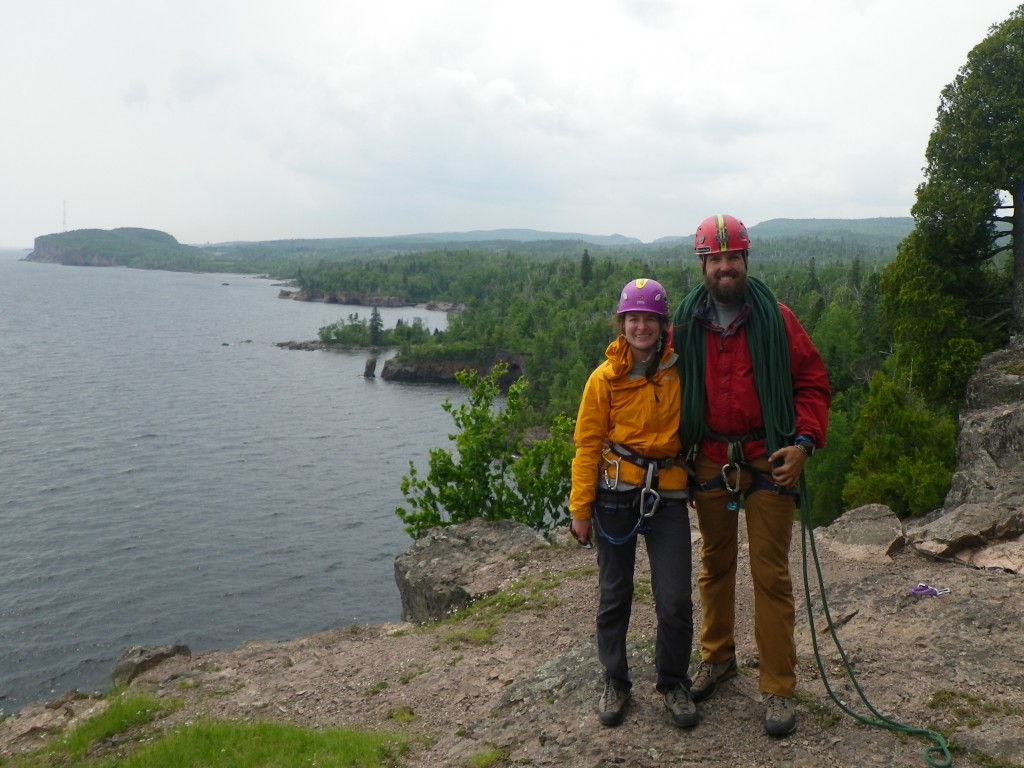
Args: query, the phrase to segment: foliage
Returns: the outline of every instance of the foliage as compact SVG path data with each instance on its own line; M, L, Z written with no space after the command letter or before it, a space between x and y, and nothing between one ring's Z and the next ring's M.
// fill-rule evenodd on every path
M350 313L347 318L320 328L317 336L323 343L353 346L406 346L414 344L427 344L432 336L421 318L414 318L411 323L406 323L399 319L394 329L385 329L379 310L374 306L369 319L361 318L358 313Z
M898 515L923 515L941 506L949 486L955 464L956 422L949 414L930 409L922 397L907 384L879 371L874 374L866 400L854 433L856 456L843 490L843 500L849 508L871 503L885 503Z
M810 503L811 521L814 527L830 524L844 509L842 491L854 459L853 426L856 422L861 392L857 389L849 389L833 398L830 414L825 450L815 453L814 458L805 465L805 471Z
M457 373L458 382L469 392L468 402L456 406L447 400L442 407L450 413L459 432L450 435L458 454L438 448L430 451L428 477L421 479L412 461L409 475L402 478L401 488L410 508L398 507L395 512L402 520L408 533L417 539L430 528L455 524L476 518L491 520L517 520L540 530L548 530L567 522L565 505L570 483L570 467L573 451L571 441L572 421L564 417L554 420L549 437L527 445L516 426L517 418L526 405L526 381L521 377L509 387L503 407L494 410L494 404L500 393L499 380L508 370L508 365L497 364L486 378L469 371Z
M1018 74L1024 70L1024 5L1014 11L1006 21L989 29L989 35L970 52L954 80L942 90L935 127L926 148L925 182L918 188L917 199L912 211L922 243L921 252L929 261L951 270L970 269L1012 249L1014 281L1012 327L1024 331L1024 243L1018 235L1024 227L1024 200L1024 123L1019 119L1024 110L1024 80ZM1006 294L987 293L968 297L972 304L980 305L981 313L998 334L1005 320L997 310L1005 305ZM1000 215L1005 206L1013 208L1012 216Z
M968 377L976 368L981 356L992 348L993 342L985 326L977 317L971 298L981 292L981 285L996 282L985 266L979 266L955 271L937 268L921 255L921 240L915 232L900 248L896 260L884 270L881 284L883 308L891 318L895 345L895 368L935 407L957 407L962 400Z

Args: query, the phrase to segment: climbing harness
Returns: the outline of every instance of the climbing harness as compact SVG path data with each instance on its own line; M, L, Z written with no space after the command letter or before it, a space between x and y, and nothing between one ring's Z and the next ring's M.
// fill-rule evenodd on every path
M687 471L691 478L691 489L700 492L724 490L732 495L725 508L730 512L739 512L741 495L748 496L759 491L766 491L777 494L794 496L799 506L799 490L792 488L787 488L774 483L745 460L742 447L742 443L764 438L764 430L758 430L744 435L729 437L708 431L705 436L728 443L726 464L722 465L720 474L708 481L701 483L696 482L691 458L687 463ZM740 490L744 471L750 476L750 483L745 494ZM696 446L691 452L691 456L696 457Z
M672 466L675 462L675 458L649 459L616 444L612 444L602 455L605 465L603 471L603 488L598 484L592 515L595 533L610 543L618 545L627 543L641 533L645 534L650 531L650 518L654 515L661 503L661 495L657 489L658 470ZM620 459L644 468L644 479L642 487L619 491L618 486ZM611 465L615 467L615 476L610 478L608 470ZM602 516L606 518L605 523L601 522Z
M826 590L814 539L805 480L802 474L799 483L802 502L799 506L802 532L802 570L805 600L815 660L819 676L830 697L840 709L858 721L866 725L925 738L934 744L924 751L924 759L931 768L949 768L952 764L952 756L946 740L940 733L929 729L909 726L881 714L869 701L857 681L847 655L840 642L825 597ZM808 571L808 552L810 552L816 572L822 612L826 619L830 636L842 660L842 665L847 677L863 703L876 719L869 718L856 713L841 701L829 683L818 645ZM923 584L919 584L917 588L926 588L938 594L945 593Z

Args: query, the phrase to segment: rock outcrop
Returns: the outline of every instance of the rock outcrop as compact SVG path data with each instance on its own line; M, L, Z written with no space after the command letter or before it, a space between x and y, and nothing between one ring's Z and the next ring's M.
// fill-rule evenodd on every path
M401 307L408 306L408 303L396 296L376 296L347 292L317 292L295 291L287 289L281 289L277 298L314 302L321 302L331 304L340 304L356 306L387 307Z
M145 671L176 655L191 656L191 649L185 645L175 644L150 648L138 647L132 647L125 651L119 656L111 673L112 684L116 687L125 686Z
M384 380L439 383L453 383L457 372L465 370L475 371L479 376L487 377L495 361L507 359L497 352L493 361L482 363L467 360L453 361L448 360L419 362L403 362L394 357L386 360L380 374ZM508 370L499 380L500 387L507 388L524 374L520 362L510 360Z
M917 525L912 520L906 533L908 542L921 552L942 558L950 558L979 568L997 568L1019 573L1024 567L1024 427L1024 337L1015 337L1008 346L986 356L968 383L964 409L960 415L957 450L957 467L943 509Z
M486 521L477 519L460 525L432 529L395 560L395 579L401 596L403 621L418 623L438 620L480 598L497 592L506 585L507 574L518 570L514 563L538 548L550 547L550 543L541 535L524 524L507 521Z

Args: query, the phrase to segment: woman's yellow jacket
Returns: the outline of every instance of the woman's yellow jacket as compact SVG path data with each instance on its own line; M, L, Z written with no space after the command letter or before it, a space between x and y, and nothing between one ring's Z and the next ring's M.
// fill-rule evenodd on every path
M568 509L574 519L589 519L598 481L616 478L616 468L601 456L609 443L618 444L641 456L657 459L676 457L681 449L679 434L680 416L680 383L675 354L668 344L663 352L659 369L650 381L643 377L629 379L632 363L629 346L622 335L606 348L606 360L592 372L584 389L574 433L576 451L572 466L572 485ZM659 490L683 490L687 484L687 475L680 464L659 471ZM619 481L635 486L643 485L643 469L621 459L618 465ZM607 458L617 458L610 452Z

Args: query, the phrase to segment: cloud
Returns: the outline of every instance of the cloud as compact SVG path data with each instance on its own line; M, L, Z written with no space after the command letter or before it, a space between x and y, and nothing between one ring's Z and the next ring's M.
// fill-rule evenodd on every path
M940 7L924 0L761 3L743 0L697 5L654 0L597 0L584 6L535 0L464 0L356 2L352 0L193 0L80 4L38 0L9 9L9 28L20 31L0 53L0 67L17 74L4 96L8 140L0 150L6 183L0 190L0 244L23 246L60 225L62 201L67 200L69 227L149 226L171 232L184 242L359 235L514 227L629 234L647 240L686 232L709 211L730 210L751 223L774 217L847 217L909 215L942 86L952 80L969 50L1016 7L1016 2L990 0Z

